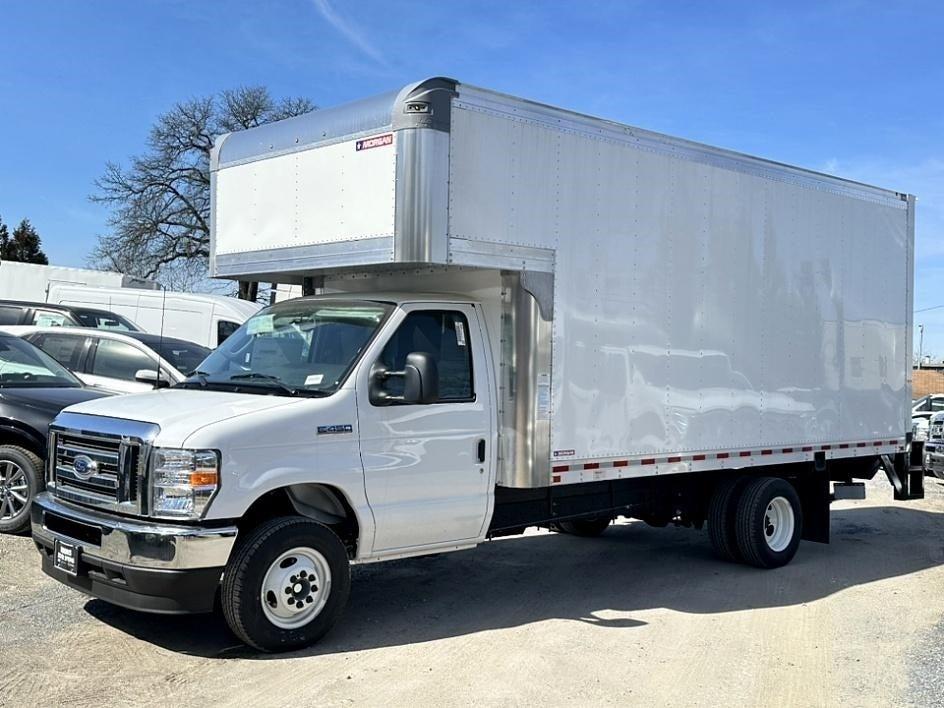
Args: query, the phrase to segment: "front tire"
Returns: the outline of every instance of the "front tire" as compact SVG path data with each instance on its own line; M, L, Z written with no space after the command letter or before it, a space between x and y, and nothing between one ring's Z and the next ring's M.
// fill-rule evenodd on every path
M311 645L327 633L338 620L346 604L350 589L350 570L346 549L335 533L324 525L303 517L291 516L271 520L252 530L239 545L226 567L221 592L222 610L227 623L236 636L248 645L265 652L287 651Z
M788 481L778 478L758 478L750 481L745 487L737 505L736 524L736 536L738 548L745 563L762 568L775 568L788 564L796 554L802 535L803 522L802 507L796 490Z
M34 453L20 446L5 445L0 447L0 533L20 534L30 527L30 507L33 499L43 488L43 461Z

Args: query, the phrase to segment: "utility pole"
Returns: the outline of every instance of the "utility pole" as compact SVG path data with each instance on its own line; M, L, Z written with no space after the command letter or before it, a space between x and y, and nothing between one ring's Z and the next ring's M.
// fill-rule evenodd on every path
M923 356L923 341L924 327L923 323L918 325L919 331L919 348L918 369L922 368Z

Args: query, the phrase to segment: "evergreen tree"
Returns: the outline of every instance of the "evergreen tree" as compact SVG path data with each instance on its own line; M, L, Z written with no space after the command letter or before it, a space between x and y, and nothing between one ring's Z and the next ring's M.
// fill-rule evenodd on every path
M0 260L33 263L47 265L49 260L41 248L41 238L28 219L23 219L10 236L5 225L0 226Z
M3 222L1 217L0 219L0 260L4 260L6 257L5 255L9 246L8 246L10 239L9 232L7 226Z

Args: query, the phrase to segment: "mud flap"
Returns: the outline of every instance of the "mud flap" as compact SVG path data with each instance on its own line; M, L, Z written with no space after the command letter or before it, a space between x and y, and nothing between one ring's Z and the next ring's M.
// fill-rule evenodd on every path
M801 501L803 514L803 526L802 539L813 542L824 543L829 543L830 537L830 480L826 468L825 459L818 458L810 465L807 473L799 476L793 481Z

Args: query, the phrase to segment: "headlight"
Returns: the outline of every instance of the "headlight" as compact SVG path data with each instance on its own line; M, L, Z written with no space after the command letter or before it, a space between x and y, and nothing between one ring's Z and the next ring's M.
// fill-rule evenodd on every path
M195 450L154 448L150 472L151 501L150 510L153 517L194 519L200 518L219 486L219 454L213 450Z

